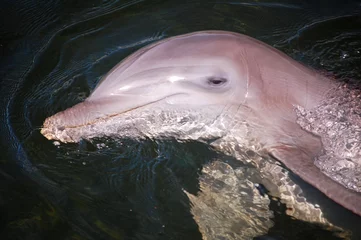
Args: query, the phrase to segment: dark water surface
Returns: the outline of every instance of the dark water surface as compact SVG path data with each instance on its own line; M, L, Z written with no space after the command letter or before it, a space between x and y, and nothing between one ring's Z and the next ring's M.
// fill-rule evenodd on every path
M39 128L46 117L84 100L104 74L125 57L139 48L163 38L198 30L215 29L234 31L250 35L282 50L295 59L315 68L329 72L339 78L357 82L361 79L361 3L357 1L279 1L133 1L93 0L87 1L53 0L23 1L3 0L0 4L0 81L0 121L1 125L0 190L0 239L201 239L201 234L190 210L191 204L183 190L196 195L199 190L198 176L204 164L223 157L206 144L197 142L178 142L172 139L135 141L131 139L116 141L109 139L97 139L95 143L70 144L55 146L39 133ZM274 225L262 239L277 239L318 239L337 239L332 233L313 224L298 221L287 216L282 206L273 202L270 207L275 211ZM361 239L361 219L330 202L329 211L333 211L343 227L353 233L353 239ZM298 180L306 191L318 192L313 188Z

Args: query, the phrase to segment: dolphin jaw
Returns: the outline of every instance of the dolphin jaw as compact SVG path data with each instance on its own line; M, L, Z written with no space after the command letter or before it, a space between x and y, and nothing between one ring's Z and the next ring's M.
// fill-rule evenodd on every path
M45 120L43 126L40 131L40 132L43 136L49 140L58 140L65 143L70 143L75 142L72 138L67 135L66 130L66 129L61 123L59 116L62 112L50 117Z

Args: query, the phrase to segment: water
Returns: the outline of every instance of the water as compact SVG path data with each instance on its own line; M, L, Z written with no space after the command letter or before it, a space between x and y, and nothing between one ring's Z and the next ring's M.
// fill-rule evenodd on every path
M214 162L227 160L233 170L245 169L247 174L256 173L251 166L241 164L236 160L221 154L204 143L196 142L178 142L173 139L136 141L131 139L116 141L109 139L99 139L94 143L71 144L55 146L40 135L39 128L46 117L84 100L103 75L122 59L137 49L162 38L198 30L215 29L235 31L249 35L272 45L305 64L351 82L357 82L361 77L361 32L360 3L356 1L285 1L174 1L110 1L2 1L0 13L4 20L0 26L1 131L2 149L0 173L0 239L201 239L201 232L193 216L189 194L198 195L203 182L199 181L199 175L206 179L204 171ZM258 228L268 230L268 236L280 239L340 239L319 225L300 221L287 216L285 206L275 199L270 199L269 205L275 216ZM353 233L353 239L360 239L361 219L327 200L314 189L293 176L295 180L311 198L320 199L333 222Z

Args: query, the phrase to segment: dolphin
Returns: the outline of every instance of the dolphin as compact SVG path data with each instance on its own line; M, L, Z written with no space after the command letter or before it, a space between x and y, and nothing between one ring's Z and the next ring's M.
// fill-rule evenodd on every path
M325 175L314 164L314 159L324 153L321 138L301 128L296 121L295 107L299 106L306 110L313 109L326 100L329 92L338 87L339 83L320 74L295 61L283 53L253 38L237 33L222 31L201 31L165 39L140 49L122 61L106 74L86 100L72 107L47 118L40 132L48 139L64 142L78 142L83 139L106 136L154 137L171 136L181 139L189 138L214 142L225 140L234 145L249 146L261 153L272 156L301 178L318 189L334 201L361 216L361 194L347 188Z

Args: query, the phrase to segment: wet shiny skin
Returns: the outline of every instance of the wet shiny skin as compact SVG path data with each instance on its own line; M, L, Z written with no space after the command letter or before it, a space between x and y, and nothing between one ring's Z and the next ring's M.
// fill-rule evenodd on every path
M283 163L291 170L335 201L361 216L361 197L358 193L348 190L326 176L313 164L314 158L323 153L320 139L300 128L296 122L294 107L299 106L305 109L312 109L325 100L327 93L337 87L336 83L303 66L272 47L244 35L221 31L204 31L173 37L140 49L117 65L106 75L93 92L84 102L46 119L41 133L49 139L67 142L76 142L82 139L90 139L97 136L108 136L121 135L135 137L142 135L154 137L167 135L188 139L213 138L225 138L239 134L238 139L243 133L237 127L240 123L245 124L250 137L259 141L261 150L269 153ZM164 114L162 124L152 129L156 115ZM187 124L177 118L183 116L189 116ZM138 120L136 131L129 131ZM144 124L140 124L139 119L145 119ZM248 145L238 140L239 144Z

